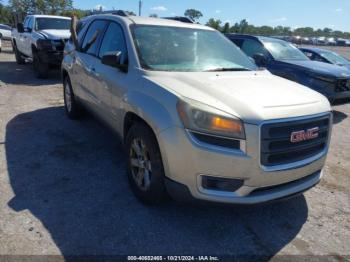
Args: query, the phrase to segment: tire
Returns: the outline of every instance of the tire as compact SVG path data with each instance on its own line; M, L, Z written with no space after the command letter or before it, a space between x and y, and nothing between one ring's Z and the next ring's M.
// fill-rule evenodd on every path
M81 107L78 103L73 92L71 82L68 76L66 76L63 81L63 87L64 105L65 111L67 116L71 119L79 119L82 115L83 111Z
M143 203L147 205L155 205L161 203L168 198L164 182L165 175L160 151L159 148L158 143L151 129L146 124L140 123L133 124L128 133L126 138L125 145L127 161L127 170L129 182L132 190L136 197Z
M37 78L44 79L48 78L49 68L49 64L42 62L37 52L33 50L33 68L35 72Z
M17 64L19 64L20 65L25 63L25 59L23 59L22 54L20 52L17 48L15 44L13 44L14 54L15 52L15 57Z

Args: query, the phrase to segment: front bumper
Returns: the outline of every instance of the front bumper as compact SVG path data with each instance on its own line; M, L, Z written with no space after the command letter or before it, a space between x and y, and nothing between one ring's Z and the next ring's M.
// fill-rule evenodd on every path
M179 127L173 127L163 131L157 135L163 160L166 177L179 185L183 185L194 199L216 202L238 204L253 204L266 202L282 198L305 191L318 183L322 176L322 169L325 163L328 148L320 155L317 158L301 164L281 169L267 169L260 165L260 130L259 126L249 124L245 124L245 128L247 139L242 150L228 150L212 146L204 145L200 144L193 140L187 131ZM202 188L202 176L208 176L220 178L239 179L244 180L244 185L234 192L210 190ZM182 189L180 194L185 195L186 190ZM168 190L173 194L177 190Z
M45 63L58 66L59 65L60 65L63 59L63 51L57 51L39 50L38 53L40 60Z
M239 197L227 196L229 197L228 201L208 199L196 199L190 192L187 186L174 181L170 179L166 179L165 183L168 193L175 199L182 202L187 202L200 203L201 201L210 202L218 202L230 204L245 205L250 205L266 203L278 201L292 198L301 194L315 186L319 183L323 175L322 171L320 171L299 180L284 184L272 187L266 187L260 188L253 193L245 197Z
M330 101L334 101L340 99L350 98L350 88L346 87L339 87L339 81L342 81L342 79L338 80L338 82L336 83L329 83L312 78L309 83L305 83L305 85L327 97Z

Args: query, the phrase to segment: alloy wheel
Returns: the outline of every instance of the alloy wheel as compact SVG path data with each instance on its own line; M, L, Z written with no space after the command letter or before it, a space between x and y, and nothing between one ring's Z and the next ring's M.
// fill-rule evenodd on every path
M131 144L129 158L131 169L132 176L136 184L140 189L144 191L148 190L151 184L152 174L152 166L147 147L143 140L139 138L135 138Z
M72 96L70 87L68 81L66 81L64 92L65 100L65 105L68 112L71 112L72 108Z

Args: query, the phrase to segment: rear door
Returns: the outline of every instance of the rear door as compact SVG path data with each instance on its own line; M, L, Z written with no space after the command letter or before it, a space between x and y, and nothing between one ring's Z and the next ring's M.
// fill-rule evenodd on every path
M80 50L79 52L76 52L75 73L75 80L78 96L89 104L93 110L100 111L101 107L101 103L96 85L94 76L96 64L99 60L98 56L98 48L105 29L108 24L108 22L104 20L93 20L90 24L83 39Z

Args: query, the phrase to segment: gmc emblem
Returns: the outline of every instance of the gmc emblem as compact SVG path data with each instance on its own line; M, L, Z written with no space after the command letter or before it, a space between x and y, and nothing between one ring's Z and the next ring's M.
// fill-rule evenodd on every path
M315 127L307 130L303 130L294 132L291 133L291 137L290 140L292 143L296 143L300 142L317 138L319 135L319 127Z

